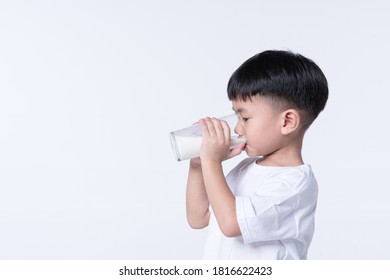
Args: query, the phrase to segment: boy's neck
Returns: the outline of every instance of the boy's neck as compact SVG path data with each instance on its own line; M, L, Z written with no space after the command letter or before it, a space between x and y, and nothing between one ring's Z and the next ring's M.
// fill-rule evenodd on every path
M263 166L278 166L282 167L293 166L297 166L305 164L302 158L303 157L297 157L294 159L289 159L283 158L279 159L277 158L273 158L272 155L266 155L268 156L264 156L260 159L256 161L256 164Z
M275 151L271 154L263 156L262 159L256 161L257 165L270 166L298 166L304 164L301 151L302 151L302 145L303 139L295 142L287 146L281 148Z

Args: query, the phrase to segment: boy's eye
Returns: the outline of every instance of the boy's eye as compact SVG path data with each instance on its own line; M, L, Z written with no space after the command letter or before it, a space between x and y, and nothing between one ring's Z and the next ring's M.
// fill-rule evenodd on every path
M246 122L250 119L248 117L244 117L238 114L237 115L238 119L242 121L242 122Z

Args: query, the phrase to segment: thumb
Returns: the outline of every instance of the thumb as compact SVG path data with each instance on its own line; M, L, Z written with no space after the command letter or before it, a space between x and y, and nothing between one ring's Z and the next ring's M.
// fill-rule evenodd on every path
M236 147L230 150L229 158L235 157L236 156L240 154L241 154L241 153L244 149L246 144L244 143L239 144L237 147Z

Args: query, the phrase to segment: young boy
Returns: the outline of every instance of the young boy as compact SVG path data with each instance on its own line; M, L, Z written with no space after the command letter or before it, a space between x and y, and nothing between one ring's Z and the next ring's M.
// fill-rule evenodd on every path
M205 259L306 259L308 250L314 231L314 216L318 194L317 183L310 166L304 163L301 153L305 132L325 106L328 96L327 80L320 68L312 61L301 55L285 51L266 51L256 55L245 62L234 72L228 83L228 96L238 117L238 122L234 130L239 135L246 138L247 143L229 150L230 129L226 122L211 118L201 119L203 138L200 158L190 160L186 199L188 224L193 228L202 228L210 226L204 254ZM222 169L222 162L241 153L244 149L249 157L237 165L225 178Z

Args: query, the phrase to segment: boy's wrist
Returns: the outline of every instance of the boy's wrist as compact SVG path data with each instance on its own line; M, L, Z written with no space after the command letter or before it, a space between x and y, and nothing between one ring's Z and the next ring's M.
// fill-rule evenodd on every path
M205 166L209 167L216 166L220 166L222 165L222 161L220 160L205 158L203 158L202 160L202 164L203 168Z
M201 162L200 158L193 158L191 159L190 160L190 167L193 168L201 168Z

